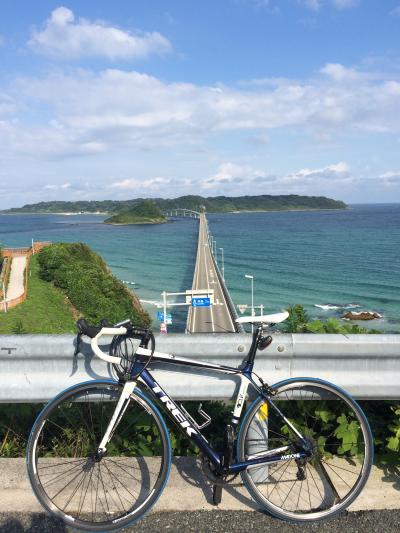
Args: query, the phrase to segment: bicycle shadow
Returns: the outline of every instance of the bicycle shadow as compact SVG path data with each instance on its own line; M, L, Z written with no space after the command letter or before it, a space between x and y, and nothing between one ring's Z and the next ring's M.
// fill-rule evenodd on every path
M88 376L94 379L112 379L116 381L117 377L111 363L107 364L107 372L98 373L94 368L93 361L99 362L97 356L93 353L90 342L88 342L81 338L79 344L76 336L73 341L74 351L78 349L80 350L74 355L70 377L80 370L79 369L82 359L83 358L84 369ZM101 349L107 354L109 354L110 347L110 343L100 345Z
M27 521L29 523L24 523L22 519L12 516L4 522L0 522L0 533L41 533L46 532L69 533L73 531L59 520L43 513L33 513Z
M382 469L384 474L382 478L382 481L392 484L392 488L396 490L400 491L400 467L395 465L386 465L380 468Z
M173 457L173 463L184 481L196 488L202 490L205 499L208 504L213 505L213 482L207 478L202 470L200 457ZM243 494L241 488L245 486L241 484L239 476L232 484L223 485L222 502L224 497L224 491L241 503L254 510L260 510L259 506L246 494Z
M184 481L194 487L202 490L206 500L212 504L212 486L203 473L201 467L201 461L199 457L178 457L173 457L173 462L178 472Z

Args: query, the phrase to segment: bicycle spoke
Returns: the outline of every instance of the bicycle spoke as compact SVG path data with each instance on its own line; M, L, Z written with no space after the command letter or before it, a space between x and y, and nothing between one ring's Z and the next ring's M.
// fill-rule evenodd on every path
M65 472L61 472L52 478L44 481L43 486L48 487L53 484L60 479L65 477L66 473ZM74 471L79 470L80 472L80 469L81 465L86 461L84 461L80 464L76 465L71 469L70 469L69 473L73 473ZM73 479L76 477L75 475Z
M350 470L346 468L342 467L338 465L333 465L322 459L321 458L321 462L328 465L329 466L333 469L337 468L337 469L345 471L358 476L359 475L359 471L356 471Z
M333 471L336 476L340 478L340 480L344 483L350 488L353 487L348 483L336 472L335 471L329 463L323 463L325 464Z
M117 494L121 507L124 512L126 512L126 510L124 506L119 492L113 481L112 484L113 482L112 488L114 488ZM104 462L104 467L106 468L111 479L113 479L113 478L118 480L109 470L106 464Z
M141 480L133 475L132 473L128 472L120 465L115 461L108 457L107 460L109 462L113 464L118 468L123 471L126 476L131 478L138 482L141 482ZM156 473L149 470L150 473L154 474Z

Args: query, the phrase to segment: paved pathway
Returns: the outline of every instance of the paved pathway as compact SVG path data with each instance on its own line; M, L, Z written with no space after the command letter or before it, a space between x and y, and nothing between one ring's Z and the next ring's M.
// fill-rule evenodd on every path
M23 255L24 256L17 256L12 259L10 275L9 281L7 289L7 300L9 301L14 299L20 296L24 293L24 272L26 267L27 261L27 256Z

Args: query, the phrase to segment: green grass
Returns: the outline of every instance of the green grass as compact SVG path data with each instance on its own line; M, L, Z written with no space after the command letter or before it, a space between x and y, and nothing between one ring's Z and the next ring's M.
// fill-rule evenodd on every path
M76 328L73 313L73 308L68 302L64 294L50 283L40 279L38 275L39 266L37 260L37 256L32 256L30 264L30 275L28 279L28 296L26 301L11 309L6 313L0 312L0 334L29 333L71 333L76 332Z

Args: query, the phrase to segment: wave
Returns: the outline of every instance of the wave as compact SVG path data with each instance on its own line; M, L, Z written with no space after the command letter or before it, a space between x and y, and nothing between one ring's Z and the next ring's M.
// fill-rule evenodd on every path
M158 301L150 300L140 299L140 302L143 303L150 304L156 306L157 308L161 308L163 307L163 303Z
M361 307L361 305L356 303L337 304L333 303L329 303L327 304L314 304L314 308L315 307L325 310L334 310L349 309L353 309Z

